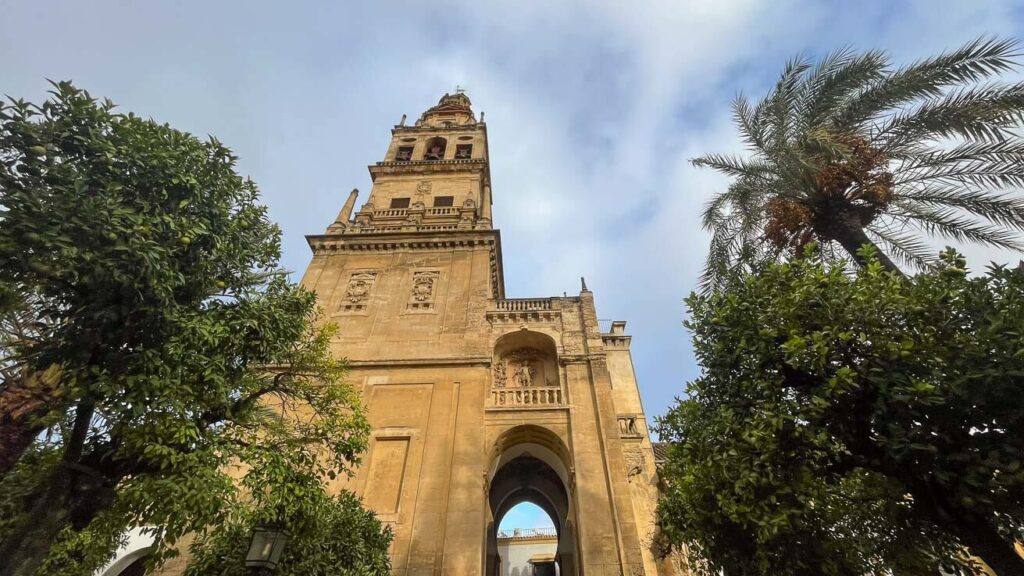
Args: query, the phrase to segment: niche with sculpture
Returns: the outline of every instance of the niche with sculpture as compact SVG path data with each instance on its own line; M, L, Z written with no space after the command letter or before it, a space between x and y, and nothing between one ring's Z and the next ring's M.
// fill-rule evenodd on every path
M553 341L545 334L523 330L518 332L507 334L497 341L492 361L492 401L497 405L538 403L543 404L557 403L561 401L559 372L557 366L557 352Z

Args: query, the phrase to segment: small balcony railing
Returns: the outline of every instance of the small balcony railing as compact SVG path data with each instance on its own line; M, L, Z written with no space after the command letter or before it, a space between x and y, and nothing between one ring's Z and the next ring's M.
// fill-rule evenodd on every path
M496 301L496 309L499 311L517 312L522 311L544 311L552 309L551 299L502 299Z
M425 214L427 216L457 216L459 213L458 209L454 207L434 207L430 208L427 208Z
M508 530L499 530L497 533L497 539L523 539L544 538L557 537L557 529L553 528L516 528Z
M561 387L528 387L524 388L496 388L491 391L491 406L496 407L550 406L563 404Z
M406 217L408 213L408 209L384 209L380 210L376 210L372 213L374 218L393 218Z

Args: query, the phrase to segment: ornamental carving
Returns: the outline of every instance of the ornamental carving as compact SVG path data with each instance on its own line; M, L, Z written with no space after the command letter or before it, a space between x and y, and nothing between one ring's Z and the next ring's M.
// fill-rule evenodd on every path
M423 302L431 300L433 296L434 286L437 277L437 273L421 273L414 274L412 294L413 299L419 302Z
M544 367L544 354L537 349L524 347L512 351L506 354L494 365L494 386L500 388L527 388L537 386L557 386L557 381L549 382Z
M624 453L624 459L625 471L628 479L643 473L645 468L643 454L636 450L629 450Z
M341 309L349 311L356 310L361 310L365 308L365 301L368 297L370 293L377 276L377 272L359 272L351 275L345 290L343 308Z
M620 434L622 436L634 436L641 435L637 427L637 416L620 416L617 418Z
M413 276L409 307L413 309L427 309L432 308L435 295L435 289L439 275L439 271L421 271L414 272Z
M418 183L416 190L416 194L422 196L429 195L432 189L432 182L424 180Z
M507 381L506 367L504 362L498 362L494 367L494 386L500 388L506 387Z

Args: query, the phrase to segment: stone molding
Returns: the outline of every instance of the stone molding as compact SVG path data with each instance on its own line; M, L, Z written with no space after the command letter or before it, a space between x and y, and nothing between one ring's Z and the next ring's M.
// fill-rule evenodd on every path
M429 160L383 161L368 167L373 182L379 175L415 174L431 174L457 172L488 173L487 160L482 158L473 158L471 159ZM490 179L485 176L485 183Z
M455 248L473 249L484 246L489 250L491 274L491 284L492 298L500 299L504 297L504 289L499 230L473 230L457 231L453 230L434 236L415 235L410 233L392 232L373 234L327 234L306 236L307 242L313 252L314 256L366 251L377 252L408 250L445 250Z
M392 129L392 135L399 133L409 133L424 132L428 133L437 132L464 132L468 129L486 130L486 123L483 121L474 121L467 124L447 126L442 125L436 126L394 125Z
M415 366L419 367L434 366L490 366L492 361L491 356L478 356L474 357L425 358L403 359L359 360L350 360L346 363L351 367L367 368L378 367L405 366Z

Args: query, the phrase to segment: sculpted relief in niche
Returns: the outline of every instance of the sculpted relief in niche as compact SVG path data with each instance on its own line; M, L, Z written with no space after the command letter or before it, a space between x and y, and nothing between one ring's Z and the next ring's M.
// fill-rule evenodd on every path
M494 386L498 388L527 388L537 386L558 386L557 375L545 361L545 355L537 349L525 347L513 350L504 355L494 364Z

